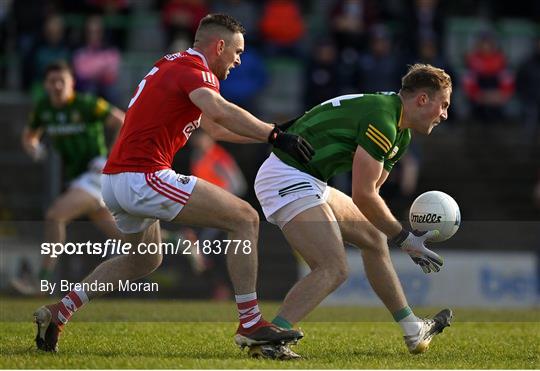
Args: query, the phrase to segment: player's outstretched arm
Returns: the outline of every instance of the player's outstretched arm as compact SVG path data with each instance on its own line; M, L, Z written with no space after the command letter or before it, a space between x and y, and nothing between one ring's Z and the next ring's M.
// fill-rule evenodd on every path
M267 142L270 134L274 127L258 119L247 111L229 102L213 90L206 88L200 88L191 92L189 96L192 101L202 112L204 116L221 126L238 135L254 139L258 142Z
M414 263L420 266L424 273L438 272L443 263L442 258L432 251L426 248L425 241L434 235L435 231L421 233L411 232L401 226L401 225L393 215L384 201L378 192L379 187L383 183L387 176L383 169L383 163L376 160L361 147L359 146L356 151L353 163L352 175L353 185L353 201L359 209L372 224L388 236L390 245L399 247L410 255Z
M200 108L204 116L232 132L241 136L250 138L258 142L267 142L296 158L299 161L305 163L309 162L315 153L310 144L301 137L295 134L285 133L274 125L270 125L260 120L245 110L231 103L226 100L213 90L206 88L200 88L191 92L189 96L193 103Z
M214 140L218 141L222 141L236 143L258 143L259 141L255 139L237 134L216 123L209 118L203 114L201 118L201 126L205 132L211 136Z
M394 216L378 192L382 182L384 169L383 168L383 163L376 160L366 151L362 147L358 146L353 160L352 177L352 197L355 204L374 226L384 233L390 238L398 234L402 229L401 225Z

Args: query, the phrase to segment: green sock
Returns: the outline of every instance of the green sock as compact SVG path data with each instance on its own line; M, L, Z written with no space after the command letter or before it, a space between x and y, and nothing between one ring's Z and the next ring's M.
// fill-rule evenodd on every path
M409 306L407 306L396 312L392 313L393 317L396 322L399 322L408 316L413 313Z
M273 324L279 327L286 329L292 329L293 325L288 321L282 317L278 315L272 321Z

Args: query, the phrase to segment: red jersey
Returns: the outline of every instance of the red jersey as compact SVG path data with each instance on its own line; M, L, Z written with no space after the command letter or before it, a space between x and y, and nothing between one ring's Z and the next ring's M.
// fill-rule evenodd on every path
M204 56L193 49L189 49L185 52L166 55L158 61L140 83L136 92L129 104L124 123L110 154L103 173L110 174L125 172L152 172L171 168L174 156L186 143L192 132L200 126L201 110L190 100L189 95L193 90L203 87L209 88L219 93L219 80L210 70Z

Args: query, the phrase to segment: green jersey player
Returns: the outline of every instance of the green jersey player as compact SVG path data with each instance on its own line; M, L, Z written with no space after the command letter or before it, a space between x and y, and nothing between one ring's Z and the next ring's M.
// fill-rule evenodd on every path
M79 93L74 90L74 77L68 65L63 62L55 62L47 67L44 81L46 96L39 101L30 116L30 120L22 135L23 149L35 160L41 159L46 154L40 141L44 134L49 137L53 148L59 153L63 166L63 176L66 189L52 204L46 212L45 241L65 243L66 233L66 224L72 220L83 215L87 216L111 238L117 238L121 236L114 225L114 220L103 202L101 195L101 171L106 159L107 149L105 142L104 125L117 129L123 124L124 113L101 98ZM45 280L49 279L57 259L45 257L42 262L39 278ZM21 280L14 280L14 287L25 293L32 293L36 291L35 284Z
M354 94L337 97L322 103L311 110L297 120L288 123L288 132L299 134L316 144L318 149L313 159L307 164L300 163L287 154L277 149L273 151L280 160L325 182L337 174L351 170L354 154L359 145L376 160L383 163L383 168L389 172L408 147L411 137L410 128L399 129L399 122L401 115L402 105L400 96L395 93L379 93L377 94Z
M318 105L299 118L280 126L288 132L300 135L312 144L316 154L309 163L302 164L276 148L260 168L255 181L255 191L267 219L281 228L288 242L304 259L311 269L309 274L297 282L289 292L273 323L286 329L301 320L347 278L347 266L344 242L360 247L368 280L376 293L402 328L406 345L412 354L426 351L432 338L449 324L453 312L446 308L431 319L421 319L415 316L408 305L400 283L389 256L388 245L396 245L409 254L425 273L439 272L443 259L423 244L437 231L422 234L406 230L395 218L379 194L379 190L394 165L406 151L411 138L411 130L423 134L429 134L434 127L447 118L452 87L450 77L442 70L429 65L417 64L412 66L403 78L400 93L356 94L336 97ZM335 175L352 169L352 198L327 185L328 179Z
M61 106L55 106L48 97L42 98L31 113L28 128L30 133L42 132L47 134L53 147L60 155L63 165L64 180L69 182L88 171L88 164L96 158L106 158L107 152L104 130L104 122L111 112L112 107L104 100L88 94L75 93Z

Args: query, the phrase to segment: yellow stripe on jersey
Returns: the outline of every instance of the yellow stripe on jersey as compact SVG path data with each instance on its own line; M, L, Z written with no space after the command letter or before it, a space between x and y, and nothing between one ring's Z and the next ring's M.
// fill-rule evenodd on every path
M95 111L95 115L100 116L109 109L109 103L102 98L98 98L96 101Z
M384 145L381 141L372 135L369 131L369 129L366 133L366 136L371 139L374 143L382 149L385 153L388 152L389 149L386 147Z
M389 150L392 145L392 142L389 140L387 138L382 132L372 125L370 124L368 124L368 132L371 128L373 134L384 142L388 146Z

